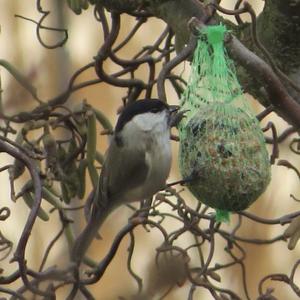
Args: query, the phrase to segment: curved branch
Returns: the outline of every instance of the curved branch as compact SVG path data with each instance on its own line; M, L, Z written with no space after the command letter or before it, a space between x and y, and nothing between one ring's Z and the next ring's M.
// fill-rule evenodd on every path
M179 64L188 58L193 52L196 46L196 37L192 35L191 36L190 41L186 47L184 47L178 55L167 63L165 64L160 73L157 80L157 90L159 99L167 103L165 88L164 84L166 79L167 79L173 68L174 68Z
M14 256L12 260L18 262L21 276L24 283L27 288L31 291L39 295L46 296L51 296L51 294L41 291L35 287L31 285L27 277L27 269L25 257L25 251L29 237L39 210L41 202L42 196L42 186L40 178L39 170L34 163L31 158L21 151L13 147L6 141L0 138L0 152L4 152L9 154L22 162L28 169L32 178L35 195L34 198L34 202L28 217L15 252Z
M286 121L297 128L300 128L300 106L289 94L284 86L281 81L273 71L271 67L262 59L256 55L247 48L235 37L231 36L227 42L228 49L231 55L246 69L255 77L261 79L264 83L264 85L268 93L270 101L279 115L283 117Z

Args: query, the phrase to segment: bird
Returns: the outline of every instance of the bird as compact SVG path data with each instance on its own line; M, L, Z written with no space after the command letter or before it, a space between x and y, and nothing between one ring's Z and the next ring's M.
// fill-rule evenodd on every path
M101 225L109 214L118 207L123 204L127 204L136 201L141 201L151 197L166 186L166 181L170 172L172 157L171 151L170 130L172 122L172 116L175 110L175 106L170 106L166 103L158 99L143 99L134 102L125 106L117 121L110 144L105 154L105 159L100 173L98 185L90 197L92 202L90 216L86 226L76 240L73 247L71 255L72 260L79 264L82 260L86 251L96 235Z

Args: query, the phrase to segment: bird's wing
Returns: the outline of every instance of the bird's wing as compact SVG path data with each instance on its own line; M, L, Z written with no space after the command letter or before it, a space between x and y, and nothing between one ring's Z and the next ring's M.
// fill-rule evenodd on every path
M91 211L87 226L77 239L72 250L72 259L75 261L80 262L101 225L113 209L121 203L122 199L127 191L139 186L146 180L148 171L148 166L145 160L145 151L136 151L133 158L130 151L126 147L118 148L113 140L107 152L105 161L101 172L98 191L92 194L93 202L91 206ZM113 164L120 167L117 169L109 168ZM131 199L135 201L140 199Z
M118 200L119 197L123 197L125 192L131 189L133 189L139 186L146 180L148 172L148 166L146 160L146 156L145 152L141 150L134 153L134 157L132 157L132 153L126 146L119 147L113 142L112 142L107 153L107 156L101 173L101 177L102 188L107 191L107 194L110 201ZM111 165L118 166L118 168L110 168ZM137 199L131 199L134 200L139 200Z

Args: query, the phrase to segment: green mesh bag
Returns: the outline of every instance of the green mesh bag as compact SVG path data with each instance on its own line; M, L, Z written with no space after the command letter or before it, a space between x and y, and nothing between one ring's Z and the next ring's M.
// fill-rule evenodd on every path
M226 221L229 217L229 211L240 211L245 209L255 201L266 188L270 180L270 165L263 135L258 122L247 101L244 96L235 74L235 69L224 48L223 41L226 28L222 25L206 27L200 34L197 46L194 55L191 72L187 87L181 100L181 109L186 111L186 117L179 124L180 147L179 152L179 164L183 178L191 179L186 185L198 200L217 210L217 220Z

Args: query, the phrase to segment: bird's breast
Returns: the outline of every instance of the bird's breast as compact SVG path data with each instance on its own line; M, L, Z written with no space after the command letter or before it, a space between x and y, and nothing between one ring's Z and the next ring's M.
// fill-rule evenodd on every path
M151 147L146 151L146 161L149 168L146 185L148 185L151 190L152 194L156 193L156 192L165 187L166 181L168 177L170 171L171 165L171 148L170 141L169 132L166 132L160 135L156 135L154 139L151 143Z

